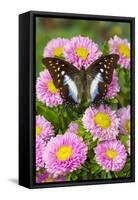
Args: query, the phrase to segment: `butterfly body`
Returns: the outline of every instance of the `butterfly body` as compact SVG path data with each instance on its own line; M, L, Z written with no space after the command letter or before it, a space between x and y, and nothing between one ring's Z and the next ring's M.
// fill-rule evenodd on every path
M61 96L66 103L72 103L79 104L84 94L87 98L90 103L95 103L99 102L105 98L107 92L108 86L111 83L112 79L113 71L116 65L119 58L119 56L115 54L110 54L112 55L103 56L94 62L86 69L83 66L81 70L79 70L74 66L66 61L62 60L58 58L54 58L48 57L43 59L43 62L48 69L51 75L56 88L59 89L60 93Z

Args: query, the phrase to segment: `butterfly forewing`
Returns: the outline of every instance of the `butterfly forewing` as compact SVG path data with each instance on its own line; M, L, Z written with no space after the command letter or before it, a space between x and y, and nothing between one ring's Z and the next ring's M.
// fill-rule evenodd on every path
M53 81L56 87L59 88L63 85L63 81L64 77L66 74L69 75L72 73L77 73L77 69L74 67L69 63L63 60L57 58L47 57L48 58L43 58L42 63L46 66L50 73L53 79Z
M113 71L116 65L119 58L120 57L116 54L111 54L109 55L103 56L90 65L87 71L87 74L89 74L93 76L93 78L95 77L97 73L101 73L102 75L103 81L107 83L108 84L110 84L112 80L112 77Z
M103 99L105 96L107 92L108 85L111 83L114 69L116 65L119 58L120 57L116 54L112 54L104 56L103 56L90 65L88 69L86 70L87 82L89 82L88 85L87 83L89 92L88 96L90 96L91 102L95 102Z
M62 97L66 102L70 102L71 104L71 101L76 103L78 100L78 92L77 83L75 83L75 79L78 75L78 73L79 71L72 65L66 61L56 58L48 57L46 59L45 57L42 61L49 71L50 73L56 88L58 88Z

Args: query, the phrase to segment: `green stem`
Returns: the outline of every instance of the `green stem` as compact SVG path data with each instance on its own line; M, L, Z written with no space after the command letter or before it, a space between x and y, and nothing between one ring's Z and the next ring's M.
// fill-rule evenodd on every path
M57 109L58 107L57 112L58 116L59 126L61 129L63 134L64 132L66 127L65 123L64 114L62 107L58 106Z

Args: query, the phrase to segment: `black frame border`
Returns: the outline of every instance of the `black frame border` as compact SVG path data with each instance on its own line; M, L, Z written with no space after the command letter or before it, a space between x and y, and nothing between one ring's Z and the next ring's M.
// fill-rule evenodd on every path
M103 184L120 183L135 182L135 18L133 17L110 16L98 15L81 14L65 13L49 12L32 11L19 15L19 24L20 22L19 31L19 35L21 35L22 28L21 28L21 19L24 15L29 20L29 24L27 28L30 30L27 33L29 38L29 42L26 48L27 48L29 55L29 59L27 56L28 65L29 69L28 70L29 97L28 106L28 112L29 124L27 125L28 133L24 133L29 135L26 141L27 148L29 151L26 169L26 171L28 166L29 168L27 172L22 169L21 165L25 165L22 161L21 155L24 157L22 152L25 148L22 142L23 133L20 127L19 134L19 184L31 188L39 188L58 187L73 186L90 185ZM35 127L35 84L36 80L35 76L36 60L35 62L36 56L36 26L36 17L64 18L69 19L90 20L120 22L125 22L130 23L130 27L131 49L131 109L132 107L131 114L131 172L131 178L109 179L103 179L87 181L75 181L65 182L43 183L39 184L35 182L36 175L35 168L35 133L34 135ZM21 62L24 62L22 58L21 51L21 46L24 46L20 40L19 42L19 49L20 51L19 56L19 60L20 69L22 65ZM19 90L21 90L23 85L22 80L23 73L19 72ZM19 94L19 107L23 102L25 98L22 101ZM19 122L23 120L19 112ZM25 127L27 122L24 122ZM24 181L21 180L24 179ZM19 111L20 112L20 108Z

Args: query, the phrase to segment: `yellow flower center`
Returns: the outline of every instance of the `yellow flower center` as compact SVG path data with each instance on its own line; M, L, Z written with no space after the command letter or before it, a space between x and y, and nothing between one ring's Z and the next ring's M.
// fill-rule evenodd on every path
M53 182L53 179L49 177L47 178L46 178L44 182Z
M70 146L61 146L58 150L56 154L58 160L63 161L68 160L72 155L72 147Z
M130 48L125 44L119 44L119 46L118 46L120 54L121 54L127 58L129 59L130 57Z
M76 54L84 60L87 58L88 54L88 52L86 48L80 47L78 48L76 48Z
M55 48L54 52L54 56L62 56L63 51L63 47L58 47L56 48Z
M51 93L56 93L58 90L55 86L53 82L53 80L50 80L48 83L48 89L49 89Z
M112 149L108 149L106 152L106 156L110 159L112 159L112 160L116 158L117 154L117 152L116 151Z
M131 128L130 120L127 120L126 125L125 123L125 128L128 134L130 134L130 126Z
M36 136L39 136L41 132L42 128L40 126L36 126Z
M105 129L109 127L110 127L111 123L110 116L109 115L102 112L98 112L95 116L94 118L95 122L100 128L104 128Z

